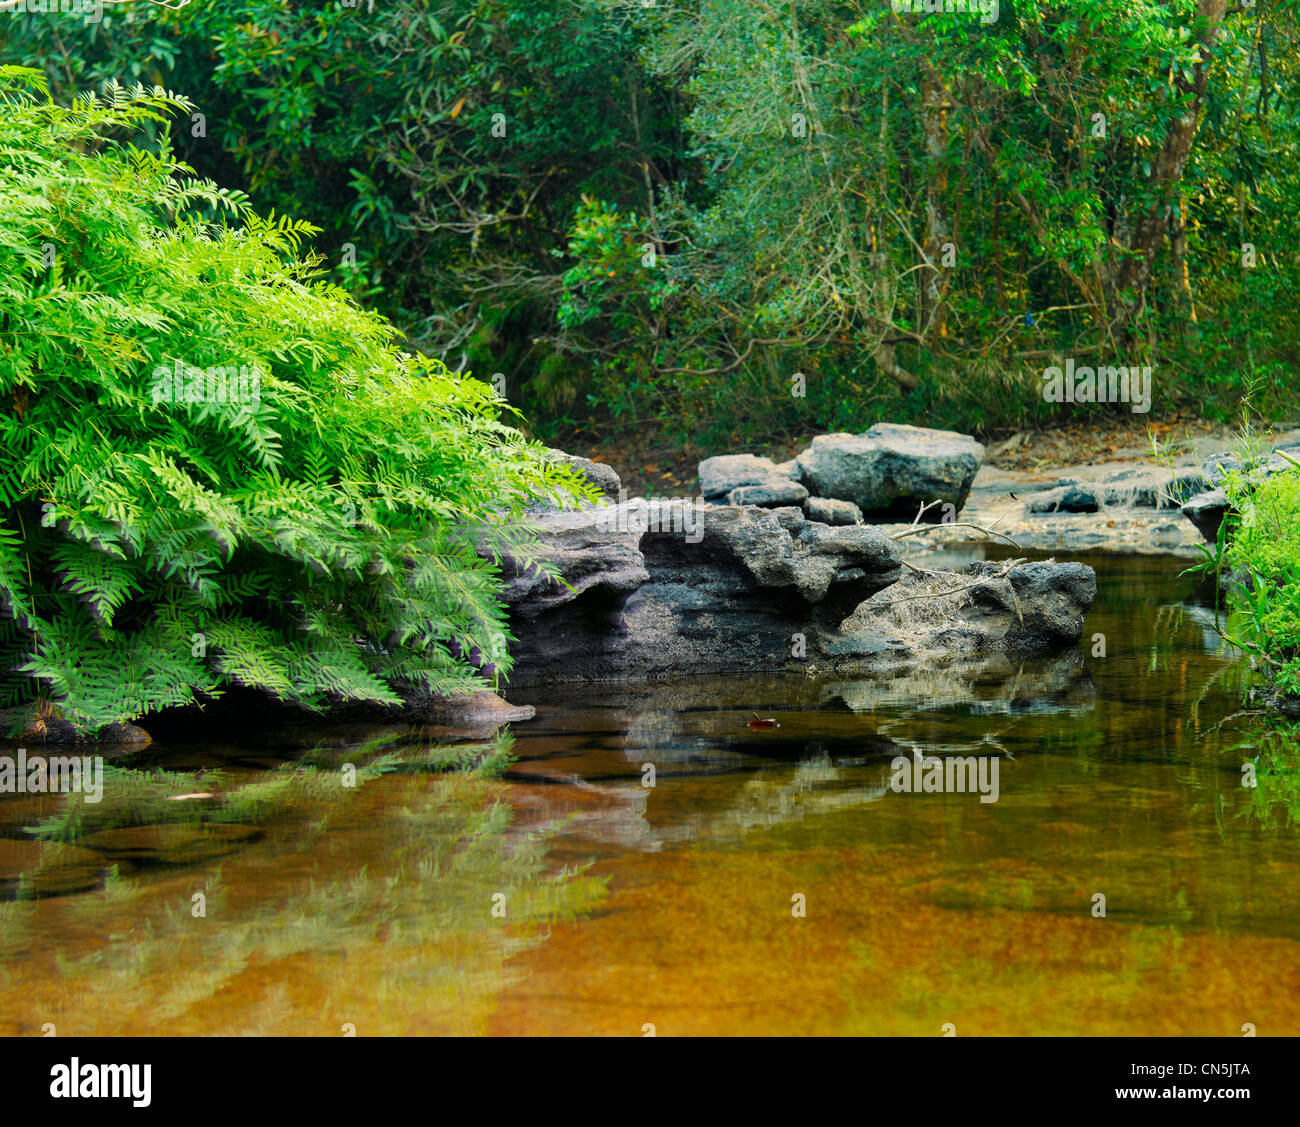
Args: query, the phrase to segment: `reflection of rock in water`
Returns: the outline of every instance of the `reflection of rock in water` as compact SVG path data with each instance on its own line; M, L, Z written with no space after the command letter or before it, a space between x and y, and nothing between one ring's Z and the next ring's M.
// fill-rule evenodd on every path
M898 673L866 679L826 682L822 687L823 700L839 700L856 713L871 713L883 708L946 709L961 706L973 714L1045 713L1092 708L1096 693L1081 652L1077 651L1049 659L1019 662L1000 654L953 663L936 668L910 668Z
M604 686L598 718L581 691L552 685L537 697L539 720L520 729L515 751L525 760L519 776L556 757L572 785L584 787L582 799L566 804L563 787L549 787L547 823L558 827L572 815L563 831L578 838L648 851L697 837L735 837L757 827L799 822L814 816L870 806L888 791L891 762L896 755L1012 757L1002 739L1015 720L991 726L971 717L1026 715L1092 709L1095 692L1081 651L1052 658L1018 661L999 654L850 680L759 674L724 679L686 677L669 682L639 681ZM652 802L639 779L644 763L654 763L661 788L684 775L721 777L705 811ZM599 743L568 741L560 737L574 716L582 714L584 730L601 729ZM781 727L765 732L747 728L754 712L778 718ZM529 745L536 743L538 759L529 761Z
M108 863L102 854L88 849L57 843L45 843L0 839L0 901L13 899L21 895L32 897L77 892L98 885Z
M657 709L642 709L626 713L625 739L628 745L643 748L649 751L662 751L669 754L682 753L689 755L690 748L680 747L682 736L682 727L677 710ZM701 740L701 750L705 746Z
M591 784L574 779L572 784L585 792L576 804L555 787L553 797L530 795L522 804L533 813L526 830L550 837L560 833L603 845L612 845L640 852L652 852L677 843L704 837L730 839L753 829L801 821L807 818L870 805L886 793L889 777L889 760L880 760L865 766L858 760L839 767L826 754L796 764L792 769L752 772L737 789L729 802L716 810L688 811L670 820L659 810L652 822L647 807L652 790L633 783Z
M827 755L797 763L792 775L772 772L756 775L748 780L736 803L719 814L697 816L691 819L695 836L724 837L743 834L752 829L798 822L808 818L866 806L879 800L888 788L889 771L887 762L873 766L836 767Z
M637 783L622 782L593 784L569 775L566 787L547 787L513 794L510 799L516 811L522 814L520 828L529 834L548 840L554 849L556 839L564 837L640 852L655 852L667 844L690 839L695 835L690 825L665 826L652 824L646 815L651 790Z

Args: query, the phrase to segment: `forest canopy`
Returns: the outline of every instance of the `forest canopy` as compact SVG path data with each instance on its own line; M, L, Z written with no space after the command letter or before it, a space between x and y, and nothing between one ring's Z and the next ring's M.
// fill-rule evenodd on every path
M7 61L40 65L61 98L111 79L162 84L194 100L194 112L157 126L202 175L245 190L258 208L311 218L334 280L393 318L416 348L499 386L549 440L650 430L704 446L737 448L783 434L863 428L882 418L984 432L1050 422L1062 410L1040 395L1042 369L1067 360L1155 366L1155 415L1190 407L1220 419L1231 416L1250 378L1263 383L1262 412L1294 401L1298 319L1288 315L1300 278L1296 1L1013 0L952 12L881 2L704 0L672 5L610 0L386 0L381 5L237 0L220 5L105 5L101 18L9 19L0 29Z

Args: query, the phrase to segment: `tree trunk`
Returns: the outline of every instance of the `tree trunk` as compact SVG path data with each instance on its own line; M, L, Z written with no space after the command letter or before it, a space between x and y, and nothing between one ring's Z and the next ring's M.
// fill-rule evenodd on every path
M922 120L927 160L926 209L926 232L923 248L925 261L918 273L918 286L920 295L918 332L927 339L943 335L943 302L947 290L946 275L941 265L945 244L950 241L951 229L947 212L947 153L949 138L947 115L950 108L946 90L933 74L929 73L924 80L922 94Z
M1196 38L1200 48L1200 61L1193 67L1190 81L1180 74L1174 78L1175 89L1186 98L1183 113L1172 122L1159 151L1151 162L1150 183L1153 189L1153 200L1138 218L1119 279L1119 287L1113 298L1112 320L1117 338L1124 344L1131 339L1133 318L1144 303L1158 251L1169 231L1171 218L1181 193L1181 182L1195 136L1199 112L1207 86L1212 55L1227 11L1227 0L1197 0L1196 21L1199 26Z
M1180 194L1176 212L1172 217L1169 235L1173 271L1172 286L1173 305L1181 319L1185 335L1192 336L1197 320L1187 261L1186 218L1186 201Z

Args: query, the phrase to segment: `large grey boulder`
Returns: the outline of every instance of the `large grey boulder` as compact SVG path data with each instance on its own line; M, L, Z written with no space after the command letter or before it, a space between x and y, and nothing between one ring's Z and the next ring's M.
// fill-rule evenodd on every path
M1199 494L1188 500L1181 508L1182 514L1188 519L1207 542L1216 543L1219 529L1231 506L1226 493L1221 489L1216 488Z
M768 484L780 479L789 480L788 475L779 473L776 465L771 459L748 454L734 454L711 457L699 463L698 472L701 494L705 500L721 499L739 488Z
M929 514L936 520L941 519L943 503L962 508L983 458L984 446L970 437L953 432L880 422L861 435L833 434L815 437L811 446L797 456L800 478L813 495L854 502L870 518L912 518L923 503L941 501Z
M728 493L728 503L734 506L754 506L772 508L802 504L809 496L808 490L801 484L789 479L774 479L765 483L740 487Z
M808 497L804 504L804 510L809 520L832 525L854 525L862 523L863 515L857 505L849 501L838 500L831 498L822 498Z
M1038 492L1026 501L1025 510L1028 514L1076 513L1089 513L1099 511L1100 501L1095 490L1075 484L1069 484Z
M501 599L519 615L531 618L588 594L615 600L638 589L649 578L638 543L646 523L639 523L634 511L629 523L627 506L612 506L625 516L622 522L610 517L610 505L575 510L534 513L531 524L545 540L545 560L557 569L562 583L552 578L535 565L527 565L507 553L503 559L503 574L508 577Z
M1204 463L1203 472L1210 486L1221 486L1230 474L1243 474L1250 483L1256 485L1278 474L1295 468L1295 463L1278 452L1283 451L1295 459L1300 459L1300 446L1282 445L1275 448L1263 463L1253 465L1249 469L1237 453L1226 452L1210 456Z
M894 583L902 570L897 545L877 529L868 527L835 528L807 521L798 509L702 505L683 501L656 511L643 500L577 514L541 514L536 522L542 538L539 555L556 563L575 590L571 592L528 571L509 582L502 597L509 604L516 662L510 684L674 672L689 673L784 668L815 621L833 627L865 597Z
M611 466L551 448L547 453L548 460L570 467L600 491L605 501L614 502L620 501L621 480L619 475ZM547 509L554 509L558 507L548 503L536 507Z
M1193 470L1172 473L1164 469L1143 467L1120 470L1105 477L1100 484L1100 497L1104 507L1127 506L1163 509L1177 508L1193 496L1208 488L1209 484L1201 471Z
M858 658L871 668L926 657L941 660L963 655L997 653L1042 654L1074 645L1082 635L1084 623L1096 593L1096 572L1083 564L1040 561L1010 567L980 561L961 573L907 573L896 585L864 601L843 623L836 634L821 638L821 647L843 666Z

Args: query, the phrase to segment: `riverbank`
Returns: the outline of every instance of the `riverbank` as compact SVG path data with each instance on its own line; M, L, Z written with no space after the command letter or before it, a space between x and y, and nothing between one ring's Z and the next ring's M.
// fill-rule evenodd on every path
M1194 472L1209 456L1233 450L1238 440L1234 427L1187 416L1151 423L1138 416L1098 426L1094 421L1049 431L1024 431L990 440L959 521L992 525L1024 547L1052 551L1100 550L1197 556L1202 537L1177 508L1123 503L1124 491L1141 501L1144 487L1167 485L1176 474ZM698 497L697 463L708 456L742 451L684 451L648 442L571 443L566 450L615 468L630 496ZM1030 512L1032 503L1066 481L1112 494L1113 504L1103 496L1097 512ZM986 538L976 530L959 527L906 540L908 558L923 556L963 542ZM812 436L745 450L781 464L809 446ZM1272 445L1300 444L1300 428L1293 420L1272 423ZM1160 463L1152 453L1152 435L1168 448L1172 464ZM880 525L888 533L902 526Z

